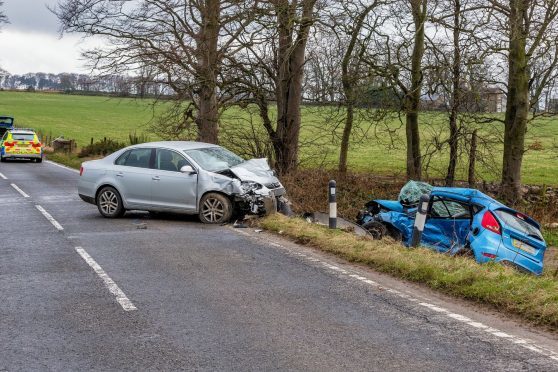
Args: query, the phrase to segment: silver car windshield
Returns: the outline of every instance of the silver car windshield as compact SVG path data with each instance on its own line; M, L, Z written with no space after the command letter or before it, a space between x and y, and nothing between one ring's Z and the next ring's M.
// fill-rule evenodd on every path
M232 167L244 162L242 158L235 154L221 147L211 147L207 148L203 148L183 151L189 156L201 167L205 170L212 172L218 172Z

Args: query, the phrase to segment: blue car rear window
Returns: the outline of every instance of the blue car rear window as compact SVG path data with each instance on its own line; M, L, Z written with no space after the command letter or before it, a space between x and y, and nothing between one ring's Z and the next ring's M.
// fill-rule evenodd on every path
M540 231L536 227L532 225L528 222L520 218L514 213L509 211L503 210L496 210L494 212L501 221L509 227L522 233L540 240L544 240L542 235Z

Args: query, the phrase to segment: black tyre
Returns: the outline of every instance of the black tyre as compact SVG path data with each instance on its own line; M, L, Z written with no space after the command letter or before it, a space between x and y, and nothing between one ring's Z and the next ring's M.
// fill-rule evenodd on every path
M208 193L202 197L200 202L199 215L200 221L206 224L220 224L228 222L232 216L233 210L232 202L224 195L217 193Z
M387 230L389 236L396 241L403 241L403 236L401 232L397 229L394 227L390 225L391 226L386 226Z
M379 240L383 238L384 236L388 235L388 231L386 226L380 222L376 221L371 221L362 225L362 227L368 231L372 236L375 240Z
M123 205L122 199L120 195L117 190L109 186L105 186L107 187L102 188L97 197L97 203L98 209L101 215L107 218L115 218L119 217L123 215L125 211Z
M35 159L35 162L38 163L42 163L43 159L42 161L42 158L39 158Z
M3 157L0 157L0 162L6 162L7 159Z

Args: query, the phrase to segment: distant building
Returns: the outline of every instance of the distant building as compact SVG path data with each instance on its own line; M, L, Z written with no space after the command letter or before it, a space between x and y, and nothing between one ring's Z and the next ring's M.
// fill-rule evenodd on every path
M480 93L482 111L487 112L492 112L496 113L505 112L506 108L506 96L502 90L498 88L484 88Z

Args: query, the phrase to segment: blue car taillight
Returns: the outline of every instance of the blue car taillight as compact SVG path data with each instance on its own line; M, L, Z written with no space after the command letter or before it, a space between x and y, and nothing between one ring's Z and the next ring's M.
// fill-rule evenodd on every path
M490 231L499 235L501 235L501 227L499 223L492 212L488 211L486 211L482 219L481 226Z

